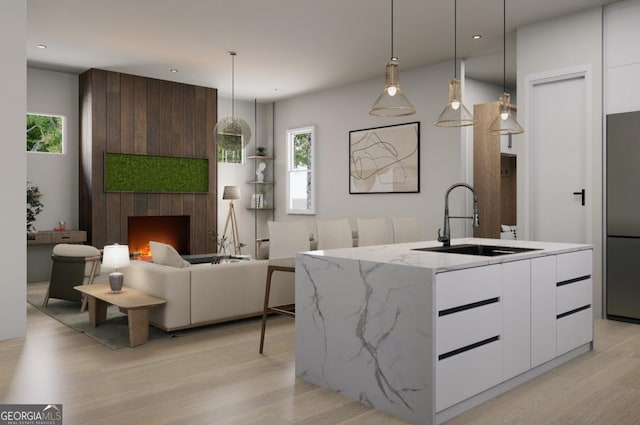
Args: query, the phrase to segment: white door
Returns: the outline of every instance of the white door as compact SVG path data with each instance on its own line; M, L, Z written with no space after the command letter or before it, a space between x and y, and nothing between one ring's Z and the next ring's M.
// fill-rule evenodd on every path
M571 75L530 82L530 91L531 107L528 126L531 160L530 166L531 188L530 212L531 240L577 243L585 243L588 239L590 224L588 212L593 204L588 172L589 151L591 142L589 124L590 98L587 94L585 74Z

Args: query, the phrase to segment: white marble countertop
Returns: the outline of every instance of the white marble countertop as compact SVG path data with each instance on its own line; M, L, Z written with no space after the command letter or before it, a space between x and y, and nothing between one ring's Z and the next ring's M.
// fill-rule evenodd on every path
M436 241L429 241L361 247L311 251L301 254L331 258L339 258L418 267L432 269L435 273L501 263L582 250L591 249L592 245L563 243L494 239L470 238L452 239L451 245L474 244L538 249L537 250L498 256L493 257L412 250L416 248L435 247L443 245Z

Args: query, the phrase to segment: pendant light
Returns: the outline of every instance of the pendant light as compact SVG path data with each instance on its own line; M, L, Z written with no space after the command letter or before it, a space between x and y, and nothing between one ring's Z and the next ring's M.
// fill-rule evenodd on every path
M232 59L232 116L221 119L215 126L214 132L218 146L225 150L232 151L238 150L244 147L250 142L251 136L251 131L249 126L243 119L235 117L234 79L235 61L236 52L229 52Z
M404 94L399 85L399 66L398 59L394 56L393 47L393 0L391 0L391 57L385 66L386 72L384 89L373 105L369 112L370 115L382 117L391 117L409 115L414 114L416 111Z
M462 101L461 81L457 77L457 0L454 0L454 79L449 82L449 92L448 103L438 118L434 125L440 127L463 127L473 125L475 122L472 115L465 106Z
M506 0L503 0L503 92L499 97L499 114L492 120L486 132L491 135L510 135L523 133L524 129L520 126L512 112L512 108L510 102L510 95L507 91L506 84Z

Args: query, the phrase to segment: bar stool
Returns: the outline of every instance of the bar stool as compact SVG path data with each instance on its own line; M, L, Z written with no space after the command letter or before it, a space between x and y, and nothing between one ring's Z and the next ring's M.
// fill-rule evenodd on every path
M310 250L310 242L309 233L306 223L302 221L296 222L272 222L268 222L269 234L269 257L267 271L264 303L262 319L259 353L263 353L267 317L269 313L273 313L283 315L290 317L295 317L295 304L291 304L275 306L269 306L269 300L273 273L277 271L295 273L295 257L296 253Z

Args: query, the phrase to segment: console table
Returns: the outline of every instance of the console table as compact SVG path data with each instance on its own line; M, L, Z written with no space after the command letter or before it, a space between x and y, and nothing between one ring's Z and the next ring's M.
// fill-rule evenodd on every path
M85 231L77 230L66 230L62 231L46 230L48 231L27 232L27 282L35 282L44 281L49 279L52 265L51 258L53 246L60 243L65 243L78 244L85 243L87 239L87 235Z
M55 231L50 231L27 232L27 245L47 245L63 243L82 243L86 242L86 232L79 230L73 230Z

